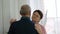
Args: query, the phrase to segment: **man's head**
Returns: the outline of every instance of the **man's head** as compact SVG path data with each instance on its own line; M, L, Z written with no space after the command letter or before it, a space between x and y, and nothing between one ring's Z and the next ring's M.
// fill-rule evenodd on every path
M20 14L23 16L29 16L30 18L31 13L31 9L29 5L24 5L21 7Z

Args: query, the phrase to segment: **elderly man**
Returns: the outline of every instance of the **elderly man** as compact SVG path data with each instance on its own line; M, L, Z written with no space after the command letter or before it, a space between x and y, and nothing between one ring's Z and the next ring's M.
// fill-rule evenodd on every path
M8 34L38 34L36 30L35 31L34 23L30 20L31 10L29 6L27 5L23 5L21 8L20 13L22 16L21 20L17 21L15 21L15 22L11 24Z

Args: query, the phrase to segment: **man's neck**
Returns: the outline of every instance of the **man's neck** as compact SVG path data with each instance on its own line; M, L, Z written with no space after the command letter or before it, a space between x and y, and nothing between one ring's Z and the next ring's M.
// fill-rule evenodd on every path
M23 16L27 17L31 17L28 15L23 15Z

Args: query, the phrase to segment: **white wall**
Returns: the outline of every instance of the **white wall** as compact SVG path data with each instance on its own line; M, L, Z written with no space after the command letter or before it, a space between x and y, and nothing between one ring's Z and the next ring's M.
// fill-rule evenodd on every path
M9 25L10 13L10 0L3 0L3 12L2 10L3 14L3 26L4 30L3 28L4 33L2 34L6 34L9 28L10 23Z
M3 24L4 28L3 31L4 29L4 34L6 34L8 32L10 24L10 19L13 18L18 18L18 12L19 14L18 9L18 0L3 0Z
M2 0L0 0L0 34L3 34L3 28L2 17Z

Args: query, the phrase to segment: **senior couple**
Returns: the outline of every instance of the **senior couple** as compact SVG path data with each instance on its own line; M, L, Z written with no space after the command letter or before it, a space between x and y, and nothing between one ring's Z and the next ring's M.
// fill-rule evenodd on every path
M43 25L39 24L39 22L43 17L43 13L39 10L35 10L33 13L32 17L32 21L30 20L31 10L30 6L28 5L23 5L21 6L20 15L22 16L20 20L18 21L15 20L17 19L11 19L10 21L11 25L9 29L8 34L46 34L46 33L45 29Z

